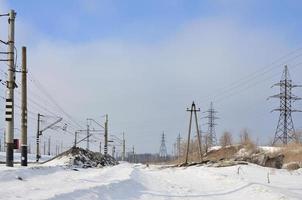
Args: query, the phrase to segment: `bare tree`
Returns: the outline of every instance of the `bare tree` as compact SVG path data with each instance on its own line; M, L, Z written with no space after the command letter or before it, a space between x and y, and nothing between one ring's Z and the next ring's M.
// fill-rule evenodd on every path
M247 144L252 143L252 141L250 137L250 135L247 129L243 129L240 135L240 143L244 145Z
M220 145L223 147L230 145L232 145L232 134L229 132L225 131L221 137L220 138Z
M295 140L295 142L300 144L301 142L302 144L302 130L296 130L294 134Z

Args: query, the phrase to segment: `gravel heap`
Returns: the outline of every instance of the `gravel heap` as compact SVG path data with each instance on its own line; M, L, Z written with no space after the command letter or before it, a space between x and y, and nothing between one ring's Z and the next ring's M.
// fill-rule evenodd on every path
M108 155L104 155L98 152L95 152L81 148L77 147L72 147L72 148L62 153L50 160L45 163L57 165L67 165L85 168L93 167L97 167L110 166L118 164L118 163L112 156Z

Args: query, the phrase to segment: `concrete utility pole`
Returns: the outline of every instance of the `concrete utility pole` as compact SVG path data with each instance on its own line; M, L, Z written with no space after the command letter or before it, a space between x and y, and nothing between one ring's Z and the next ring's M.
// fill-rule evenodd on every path
M50 155L51 149L51 137L49 137L48 140L48 155Z
M115 146L112 146L112 157L115 158Z
M37 125L37 129L36 144L36 162L38 162L41 156L40 153L40 137L45 130L46 132L46 130L51 128L61 121L62 121L63 118L60 118L54 122L44 128L40 130L40 120L41 122L40 118L44 115L42 115L38 113Z
M125 161L125 135L123 131L123 140L122 153L122 161Z
M27 120L27 62L26 47L22 47L22 67L21 74L22 72L21 85L21 166L27 166Z
M39 112L38 114L37 124L37 128L36 143L36 162L38 162L41 156L40 155L40 134L41 136L40 131L40 120L41 122L40 117L42 116Z
M7 81L6 102L6 114L5 118L6 124L6 144L7 148L6 155L6 166L13 167L14 163L14 150L14 99L15 77L15 71L14 52L15 20L16 14L14 10L10 10L9 15L8 24L9 22L8 37L8 60L7 58L8 64L8 74Z
M75 131L74 145L75 148L77 144L77 137L78 131Z
M181 140L180 133L177 138L177 157L179 161L181 154L180 144L181 146Z
M43 155L46 155L46 141L44 141L43 148Z
M132 150L132 158L134 164L135 162L135 150L133 145Z
M105 117L106 117L105 122L104 129L105 127L104 142L104 154L107 155L108 151L108 114L107 113Z
M89 130L90 132L88 122L87 120L87 144L86 149L89 150L89 141L90 143L89 139L90 135Z

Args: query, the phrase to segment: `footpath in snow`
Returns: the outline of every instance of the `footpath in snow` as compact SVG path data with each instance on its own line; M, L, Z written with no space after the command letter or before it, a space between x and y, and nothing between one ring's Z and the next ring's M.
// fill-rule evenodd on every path
M218 168L201 166L197 166L185 168L168 168L161 166L148 166L137 164L122 163L116 166L100 168L72 168L64 166L55 166L39 165L26 168L17 167L15 168L8 168L2 165L0 167L0 199L10 200L13 199L64 199L68 200L73 199L89 200L98 199L106 200L113 199L144 199L149 200L156 199L230 199L234 200L239 199L275 200L280 199L302 199L302 170L290 172L286 170L281 170L266 168L254 165L249 165L237 166ZM267 174L269 173L270 183L267 183Z

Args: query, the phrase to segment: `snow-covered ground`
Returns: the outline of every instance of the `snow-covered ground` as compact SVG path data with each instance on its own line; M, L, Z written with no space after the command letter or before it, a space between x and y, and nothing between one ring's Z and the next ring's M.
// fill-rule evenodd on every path
M302 170L291 172L285 170L281 170L266 168L254 165L246 165L221 168L204 167L170 168L166 168L162 166L148 166L137 164L122 163L116 166L100 168L93 168L85 169L79 168L75 169L60 165L61 166L34 165L27 168L15 167L17 168L8 168L2 165L0 167L0 199L8 200L13 199L64 199L68 200L72 199L91 200L98 199L105 200L118 199L122 200L129 199L144 199L148 200L157 199L176 199L180 200L185 199L228 199L232 200L241 199L273 200L282 199L302 199ZM269 175L270 183L268 183L268 173Z

